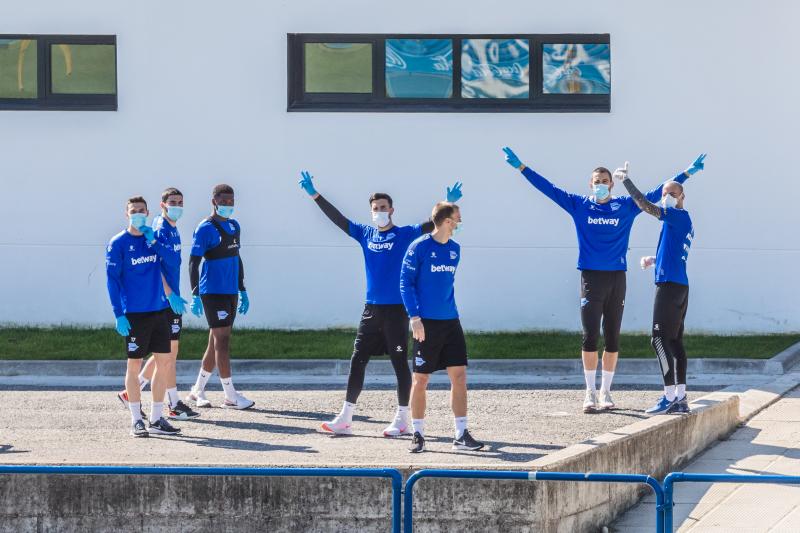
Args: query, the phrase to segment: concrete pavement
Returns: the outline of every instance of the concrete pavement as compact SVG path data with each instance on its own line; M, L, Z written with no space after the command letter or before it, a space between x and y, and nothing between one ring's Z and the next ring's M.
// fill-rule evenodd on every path
M800 532L800 486L777 485L678 483L675 490L674 522L676 531L696 533L748 532L753 533ZM717 444L700 455L682 471L704 473L766 474L800 475L800 388L796 388L772 405L755 416L728 439ZM650 495L615 523L611 530L628 533L651 532L654 509L653 499Z

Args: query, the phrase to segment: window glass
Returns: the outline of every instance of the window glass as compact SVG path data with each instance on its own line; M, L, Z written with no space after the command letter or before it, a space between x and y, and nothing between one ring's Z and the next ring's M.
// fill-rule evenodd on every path
M37 67L38 53L37 41L33 39L0 39L0 98L31 99L38 97L38 71Z
M548 94L610 94L610 50L608 44L543 44L543 93Z
M387 96L394 98L448 98L452 96L453 54L452 39L387 39L385 47L386 55L385 75Z
M463 39L462 44L461 67L461 90L462 98L529 98L529 42L525 39Z
M116 47L112 44L56 44L51 46L51 89L53 93L64 94L116 94Z
M306 43L304 51L305 73L305 92L312 93L372 93L372 45L368 43Z

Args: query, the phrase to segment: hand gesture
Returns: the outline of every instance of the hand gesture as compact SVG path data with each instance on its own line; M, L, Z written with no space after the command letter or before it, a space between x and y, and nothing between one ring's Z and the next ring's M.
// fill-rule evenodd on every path
M623 168L617 168L614 172L612 176L613 178L621 181L627 178L628 174L629 167L629 163L630 162L626 161Z
M458 201L463 195L461 189L463 184L457 181L452 188L447 186L447 190L446 201L449 202L454 203Z
M704 161L707 154L703 153L703 154L699 155L689 168L685 171L690 175L692 175L704 169Z
M508 147L505 147L502 149L506 156L506 162L513 167L518 169L522 164L521 162L514 152Z
M310 196L314 196L318 194L312 182L313 178L308 171L302 171L301 174L302 178L298 182L301 188Z

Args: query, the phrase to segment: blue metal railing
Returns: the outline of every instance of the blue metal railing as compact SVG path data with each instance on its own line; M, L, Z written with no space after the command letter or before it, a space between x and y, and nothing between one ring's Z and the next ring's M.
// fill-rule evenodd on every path
M371 478L390 478L392 486L392 532L401 533L401 497L403 486L403 478L398 470L389 468L377 469L313 468L204 467L156 467L134 466L56 466L0 465L0 474L49 474L72 475L166 475L189 476L252 476L275 477L348 477Z
M663 485L665 501L665 519L663 532L668 533L672 533L673 529L674 483L683 482L739 483L747 484L751 483L762 484L800 484L800 476L765 475L749 474L737 475L739 474L710 474L694 473L672 472L665 477Z
M656 532L662 532L664 525L664 508L665 496L661 485L656 479L646 475L624 474L594 473L535 472L507 471L453 470L437 470L432 469L418 471L409 477L405 485L404 510L404 533L411 533L413 529L413 490L416 482L425 477L435 478L482 479L505 480L547 481L599 482L616 483L629 483L646 484L654 491L656 500Z

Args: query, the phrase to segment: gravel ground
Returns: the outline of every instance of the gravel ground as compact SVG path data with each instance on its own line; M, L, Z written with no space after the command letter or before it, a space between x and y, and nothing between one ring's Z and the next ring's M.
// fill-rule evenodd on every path
M253 410L235 411L216 408L203 409L201 418L174 424L183 430L180 436L136 439L129 436L130 419L112 390L0 390L0 464L130 464L306 466L387 466L410 467L448 466L524 468L523 464L575 443L644 419L642 410L652 404L659 393L651 387L622 386L613 393L618 410L586 416L580 411L584 392L577 388L513 388L483 387L469 390L469 428L475 437L488 443L482 452L457 452L450 449L453 429L447 390L430 390L426 423L428 453L413 455L406 452L411 437L383 438L382 430L394 415L396 396L391 390L367 390L361 396L354 421L354 436L332 437L319 431L321 423L331 419L342 405L343 390L317 390L313 387L284 389L275 386L243 389L244 394L257 402ZM207 396L216 404L222 400L222 392L210 391ZM692 391L691 400L708 391Z

